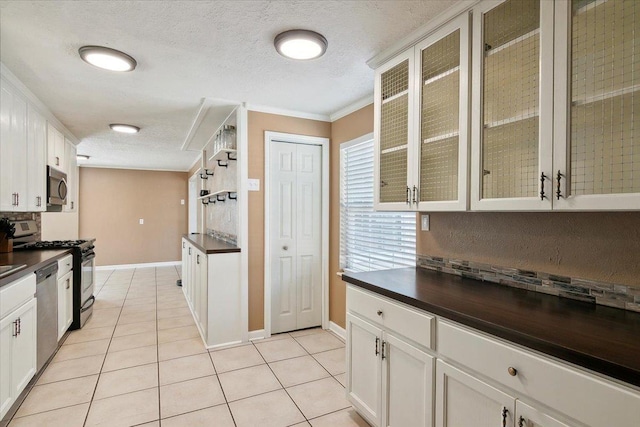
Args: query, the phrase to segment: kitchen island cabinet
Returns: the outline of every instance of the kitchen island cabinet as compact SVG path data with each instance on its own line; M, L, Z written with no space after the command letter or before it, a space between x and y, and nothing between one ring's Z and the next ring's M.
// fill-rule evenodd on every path
M183 237L182 242L182 285L184 294L203 340L207 348L214 348L242 342L241 300L240 279L240 248L209 236L198 234L191 234Z
M434 398L425 405L435 416L428 421L439 427L455 427L458 414L465 414L480 426L502 425L503 418L508 426L576 427L635 426L640 416L640 348L640 313L601 306L416 268L406 268L366 273L344 273L343 278L347 283L347 316L381 317L374 324L380 329L393 327L400 339L435 359L435 374L423 384L426 390L435 390ZM348 351L347 378L355 378L351 367L360 363L353 356L376 346L374 333L361 345L347 329L347 350L355 346L367 348ZM352 404L375 426L388 425L382 410L378 420L362 409L350 393ZM420 325L419 317L401 319L388 313L414 313L433 319L430 326ZM393 400L394 390L381 381L382 409ZM362 304L360 294L364 294L371 303L368 308ZM408 361L400 362L407 366L418 366Z

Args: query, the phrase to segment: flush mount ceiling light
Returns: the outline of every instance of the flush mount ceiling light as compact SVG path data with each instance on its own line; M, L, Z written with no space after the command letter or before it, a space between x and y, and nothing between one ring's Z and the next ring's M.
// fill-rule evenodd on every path
M286 31L277 35L274 40L274 45L279 54L288 58L299 60L307 60L317 58L323 55L326 51L328 43L325 37L318 33L308 30L302 30L299 29Z
M136 126L125 124L110 124L109 127L114 131L123 133L134 134L139 132L140 128Z
M76 156L78 160L89 160L90 158L90 156L81 154L77 154L77 156Z
M127 54L117 50L101 46L83 46L78 51L81 58L86 62L97 67L108 70L122 72L131 71L135 69L137 64L136 60Z

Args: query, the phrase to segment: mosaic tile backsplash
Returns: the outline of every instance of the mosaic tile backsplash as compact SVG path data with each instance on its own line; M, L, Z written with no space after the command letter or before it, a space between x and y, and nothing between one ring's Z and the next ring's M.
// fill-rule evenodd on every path
M417 255L416 261L419 267L441 272L494 283L593 303L640 312L640 284L636 287L556 275L548 273L531 271L492 265L469 261L450 259L425 255Z
M41 212L0 212L0 219L5 217L12 221L23 220L33 220L36 222L37 230L38 230L35 235L35 240L41 240Z

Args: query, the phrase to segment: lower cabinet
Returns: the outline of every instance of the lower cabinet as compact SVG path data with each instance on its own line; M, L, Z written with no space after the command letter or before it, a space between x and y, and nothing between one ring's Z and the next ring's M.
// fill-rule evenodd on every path
M365 320L357 315L349 313L347 317L347 390L348 398L361 415L375 427L401 427L405 426L426 427L432 426L433 414L433 384L434 358L422 350L406 341L393 331L374 326L373 322Z
M69 271L57 280L58 300L58 340L60 340L67 331L73 320L73 271Z
M182 282L183 292L206 346L210 348L242 342L241 320L240 315L242 311L240 305L241 298L240 287L240 253L222 253L206 254L198 249L187 240L182 239Z
M3 317L0 321L0 419L4 416L35 374L36 370L36 298L31 298L30 300L14 311Z

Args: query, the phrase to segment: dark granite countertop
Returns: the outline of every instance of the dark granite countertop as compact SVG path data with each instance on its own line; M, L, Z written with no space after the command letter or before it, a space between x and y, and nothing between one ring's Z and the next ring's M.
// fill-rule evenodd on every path
M206 254L227 253L240 252L241 248L219 239L217 239L206 234L193 233L184 235L182 236L185 238L200 250Z
M404 268L364 273L344 273L343 280L352 284L479 330L634 385L640 386L640 313L623 310L495 284L419 268Z
M59 259L66 255L71 253L71 249L61 249L59 250L29 250L15 251L8 253L0 253L0 265L14 265L26 264L26 267L19 270L15 270L12 274L0 278L0 287L10 283L45 266L50 263Z

